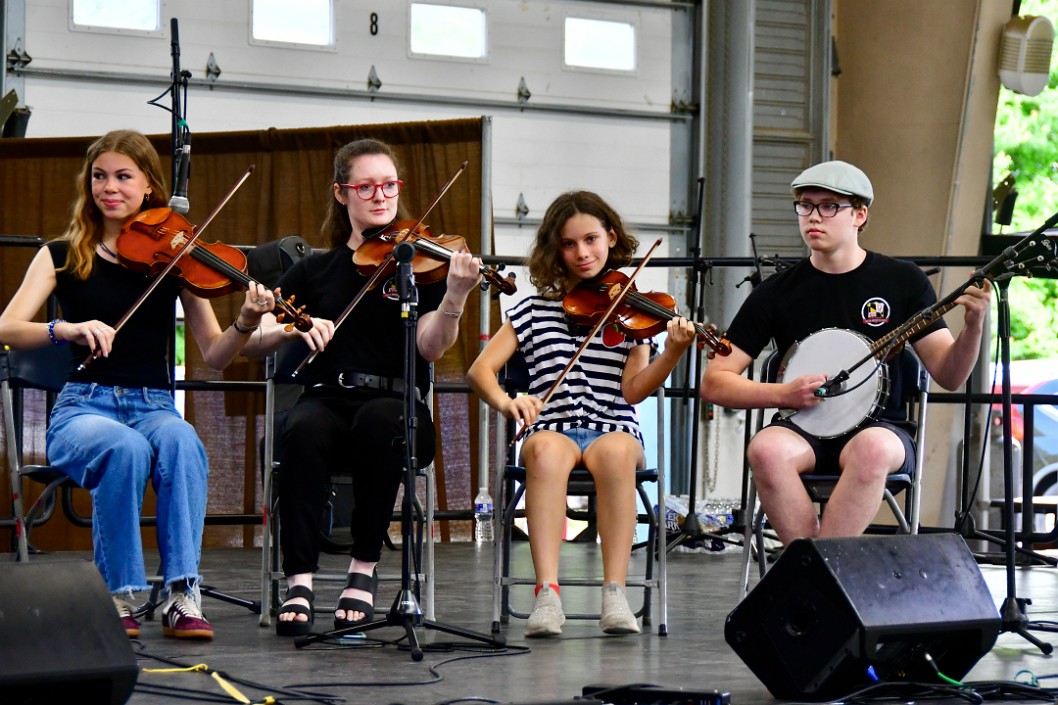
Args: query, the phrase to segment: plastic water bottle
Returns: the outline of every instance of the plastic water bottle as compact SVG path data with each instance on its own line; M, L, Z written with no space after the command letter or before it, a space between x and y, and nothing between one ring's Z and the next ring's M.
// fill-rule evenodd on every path
M492 543L494 539L494 528L493 524L494 514L493 501L486 487L482 487L474 501L475 540L477 544Z

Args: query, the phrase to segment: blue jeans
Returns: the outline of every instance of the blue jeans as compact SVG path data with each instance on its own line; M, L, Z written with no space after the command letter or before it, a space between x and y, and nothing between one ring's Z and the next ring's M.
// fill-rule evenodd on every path
M574 441L583 453L591 443L606 434L604 432L584 427L571 428L563 429L560 433Z
M46 432L47 460L91 493L93 508L93 538L95 561L110 591L116 594L149 588L144 563L139 522L147 480L151 480L157 496L157 537L166 587L180 580L197 584L207 494L208 463L205 450L193 427L181 418L167 389L109 387L97 384L67 383L57 398Z

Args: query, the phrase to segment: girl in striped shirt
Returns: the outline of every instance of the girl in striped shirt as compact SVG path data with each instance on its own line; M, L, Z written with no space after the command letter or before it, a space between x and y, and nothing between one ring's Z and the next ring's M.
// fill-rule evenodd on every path
M559 595L558 562L565 521L567 480L573 468L584 467L592 474L597 490L597 523L602 546L604 580L600 625L604 632L614 634L638 633L641 629L627 603L624 588L636 519L635 470L645 465L643 442L634 406L660 386L695 338L694 326L681 316L668 321L665 351L650 360L651 341L636 341L607 326L593 339L544 407L542 399L590 331L567 323L561 301L575 285L629 264L639 241L626 232L617 213L599 195L583 190L561 194L547 209L528 259L530 280L539 291L508 310L508 318L471 367L466 380L481 398L508 417L528 426L521 449L521 461L527 470L526 513L536 580L536 602L527 624L526 637L558 636L565 620ZM530 380L529 394L511 398L498 383L496 373L516 354L525 358Z

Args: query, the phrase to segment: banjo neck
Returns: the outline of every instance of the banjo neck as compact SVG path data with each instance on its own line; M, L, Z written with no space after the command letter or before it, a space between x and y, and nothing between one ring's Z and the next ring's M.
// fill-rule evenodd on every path
M905 323L879 339L869 348L875 357L880 357L884 352L888 358L914 335L928 327L956 306L954 299L961 295L962 289L952 295L913 316Z

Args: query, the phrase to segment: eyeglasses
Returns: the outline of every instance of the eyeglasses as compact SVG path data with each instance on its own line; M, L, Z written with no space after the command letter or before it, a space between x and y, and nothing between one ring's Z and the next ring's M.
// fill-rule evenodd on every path
M338 184L341 188L350 189L362 200L369 200L373 199L377 190L381 190L382 194L385 198L393 198L400 194L404 182L400 180L392 180L381 183L366 183L354 184L342 183Z
M795 212L799 216L810 216L814 210L818 211L819 215L824 218L831 218L837 215L840 210L846 208L853 208L853 204L841 204L830 202L825 202L816 204L808 201L796 201L793 203Z

